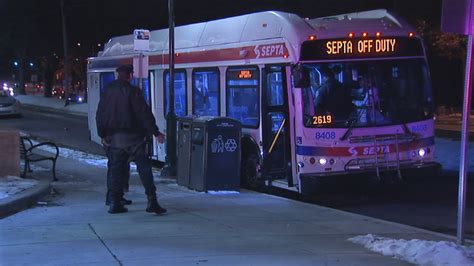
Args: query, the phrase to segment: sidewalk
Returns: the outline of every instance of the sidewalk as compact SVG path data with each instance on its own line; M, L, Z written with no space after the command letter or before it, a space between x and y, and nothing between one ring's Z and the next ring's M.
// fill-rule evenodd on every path
M14 97L22 103L20 104L30 107L43 109L51 111L60 112L78 115L84 116L88 116L88 103L71 103L67 106L64 106L66 100L62 99L59 99L55 97L45 97L41 95L18 95Z
M400 247L398 239L415 240L453 241L451 237L407 226L277 197L243 190L237 194L209 194L196 192L176 185L175 181L155 176L161 204L168 209L168 214L159 216L144 212L146 202L142 187L139 183L136 172L132 173L130 191L126 196L133 200L128 213L111 215L104 204L106 165L99 157L88 157L85 161L70 157L60 157L57 170L59 181L52 184L58 194L45 199L47 204L33 208L0 220L0 265L68 265L75 264L98 265L409 265L405 262L394 257L403 258L403 251L395 252ZM394 239L384 249L393 253L389 256L382 256L348 240L359 235L355 242L381 245L385 239L366 234L373 234ZM412 256L423 256L427 259L436 260L436 247L429 252L413 252ZM447 256L452 265L460 265L455 253L438 251ZM33 172L36 176L47 178L50 174L49 170ZM443 242L416 242L418 250L432 243L447 243Z
M51 187L51 183L50 179L42 179L38 180L29 178L21 180L28 182L29 180L32 184L26 187L17 189L20 191L12 191L6 195L2 195L2 198L0 198L0 218L10 215L28 208L33 205L39 200L50 192ZM14 190L15 186L17 186L18 181L13 180L9 184L5 184L4 179L7 179L7 177L0 177L0 188L4 194L5 190L9 188ZM2 187L4 186L10 186L8 187Z

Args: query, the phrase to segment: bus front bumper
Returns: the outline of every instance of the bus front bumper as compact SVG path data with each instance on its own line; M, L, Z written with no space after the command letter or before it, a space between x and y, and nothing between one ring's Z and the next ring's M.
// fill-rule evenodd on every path
M396 168L389 168L379 167L379 177L377 177L377 172L375 168L356 169L338 172L308 173L300 174L301 190L301 194L313 194L322 192L325 187L334 187L343 186L349 185L355 183L360 184L366 182L380 181L384 178L389 177L398 177L398 172ZM400 165L400 170L402 179L409 179L423 176L424 177L438 175L441 170L441 165L436 162L424 162L422 163Z

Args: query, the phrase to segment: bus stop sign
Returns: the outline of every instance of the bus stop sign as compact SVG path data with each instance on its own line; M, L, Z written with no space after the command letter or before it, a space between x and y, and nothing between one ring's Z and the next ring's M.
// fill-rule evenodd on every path
M134 37L134 50L137 51L149 51L150 49L150 32L149 30L141 29L135 29L133 33Z
M470 35L474 32L473 29L473 25L472 21L474 18L473 0L443 0L442 13L442 21L441 28L443 32L449 32L466 35Z

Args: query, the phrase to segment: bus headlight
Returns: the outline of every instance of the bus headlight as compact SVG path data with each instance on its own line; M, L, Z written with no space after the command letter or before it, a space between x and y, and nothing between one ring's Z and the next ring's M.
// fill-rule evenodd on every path
M327 161L326 158L320 158L319 161L320 165L326 165Z
M418 154L420 157L424 157L426 154L426 150L422 148L418 150Z

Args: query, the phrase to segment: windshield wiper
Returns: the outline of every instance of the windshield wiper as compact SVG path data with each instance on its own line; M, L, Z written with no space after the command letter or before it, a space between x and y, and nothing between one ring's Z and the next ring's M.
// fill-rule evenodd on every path
M346 140L351 134L351 133L353 129L353 126L357 123L354 123L358 120L354 119L350 119L347 121L349 124L349 126L347 130L344 134L340 139L342 141Z

